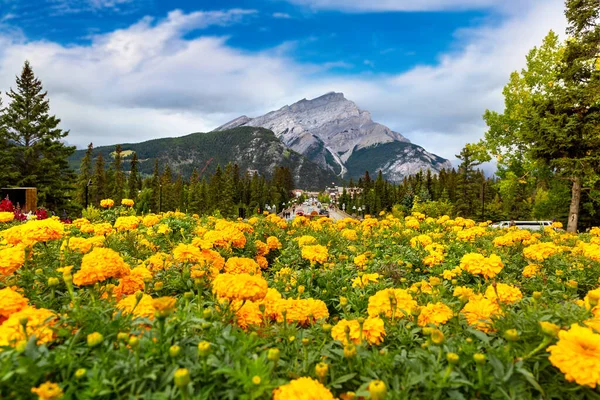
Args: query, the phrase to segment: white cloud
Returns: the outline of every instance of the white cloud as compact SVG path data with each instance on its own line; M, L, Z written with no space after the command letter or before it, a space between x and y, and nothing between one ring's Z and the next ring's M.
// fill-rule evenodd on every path
M284 0L291 3L309 7L316 10L336 10L348 12L374 12L397 11L423 11L446 10L480 9L489 8L505 8L504 3L513 1L495 0Z
M290 19L292 18L290 14L286 13L276 12L272 14L273 19L274 18L281 19Z
M165 136L179 136L193 132L209 130L242 114L256 116L303 98L311 98L330 91L342 91L362 108L369 110L377 122L383 123L437 154L452 159L466 142L479 140L485 129L481 116L486 108L502 110L502 89L512 71L522 67L528 50L539 43L551 27L560 32L564 31L563 0L541 0L507 18L501 25L458 32L453 52L441 55L437 65L419 66L399 75L378 75L372 72L366 75L335 75L332 70L348 66L343 61L321 65L299 64L291 58L295 44L287 43L265 52L250 52L232 48L224 37L199 36L193 39L185 38L189 32L215 24L228 25L252 16L253 12L244 10L185 13L178 11L171 12L164 20L143 19L130 27L94 37L90 46L67 46L47 41L28 41L18 35L0 34L0 88L5 89L14 84L14 77L20 70L25 59L29 59L50 94L52 112L62 119L64 128L72 130L68 141L82 147L92 140L96 145L138 141Z

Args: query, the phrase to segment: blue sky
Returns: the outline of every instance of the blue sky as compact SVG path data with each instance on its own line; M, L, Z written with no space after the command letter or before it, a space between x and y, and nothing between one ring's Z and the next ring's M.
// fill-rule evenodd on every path
M0 91L5 91L12 83L24 60L28 58L50 93L52 110L63 120L64 128L72 130L68 140L81 147L91 140L97 145L146 139L209 130L241 114L258 115L300 99L316 97L328 91L339 91L373 114L374 119L403 134L416 143L449 159L467 142L477 140L485 131L480 118L486 108L502 108L501 89L512 70L522 67L527 50L540 42L549 29L563 32L562 0L369 0L238 0L204 1L178 0L0 0Z

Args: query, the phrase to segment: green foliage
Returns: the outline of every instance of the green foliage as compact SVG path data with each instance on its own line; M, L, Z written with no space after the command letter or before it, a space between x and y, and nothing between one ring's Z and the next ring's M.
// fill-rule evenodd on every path
M0 163L7 168L0 180L3 185L18 187L36 187L38 191L38 204L57 211L70 208L70 200L73 195L74 177L66 159L75 151L74 147L66 146L62 141L69 133L59 128L60 120L54 116L49 115L50 105L40 80L36 78L30 64L26 60L20 76L16 80L16 90L10 89L6 94L10 101L0 116Z
M300 154L285 148L272 131L262 128L241 127L230 130L202 133L195 133L182 137L157 139L135 144L121 144L124 154L128 151L135 152L138 158L138 171L144 177L150 176L153 172L154 165L157 160L162 170L168 165L174 174L181 174L186 181L195 169L201 172L200 178L214 174L218 165L225 166L229 163L237 164L242 176L247 170L258 170L261 175L272 178L273 168L276 165L289 168L299 180L296 184L310 190L317 190L334 181L338 181L337 177ZM94 155L102 154L106 161L114 150L114 145L94 148ZM79 149L69 159L72 168L77 168L85 152ZM129 165L123 165L123 171L128 172ZM128 160L129 156L123 159Z

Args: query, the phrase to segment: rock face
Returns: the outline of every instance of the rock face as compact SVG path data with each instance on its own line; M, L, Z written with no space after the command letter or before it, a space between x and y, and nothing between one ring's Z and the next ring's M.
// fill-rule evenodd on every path
M437 172L443 168L452 168L449 161L427 152L421 147L413 144L399 133L373 121L369 112L358 108L354 102L346 99L342 93L332 92L311 100L303 99L291 105L255 118L241 116L215 129L217 131L243 126L262 127L273 131L285 146L303 155L339 176L345 178L362 176L367 169L372 175L381 169L385 178L392 181L400 181L405 176L417 173L420 169Z

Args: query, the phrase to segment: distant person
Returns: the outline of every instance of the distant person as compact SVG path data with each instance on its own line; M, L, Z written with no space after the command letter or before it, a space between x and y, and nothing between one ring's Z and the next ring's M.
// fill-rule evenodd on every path
M509 224L509 227L514 227L516 226L516 222L513 220L511 220Z

